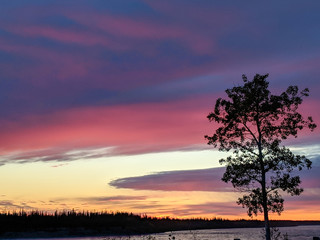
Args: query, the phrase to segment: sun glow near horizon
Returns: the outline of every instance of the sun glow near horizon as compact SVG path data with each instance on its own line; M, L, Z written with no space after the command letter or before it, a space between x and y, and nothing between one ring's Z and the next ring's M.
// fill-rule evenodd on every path
M39 162L24 164L6 164L0 168L0 181L8 183L2 186L2 194L0 198L2 212L22 209L29 211L36 210L49 212L74 210L79 211L96 211L131 212L137 214L145 214L149 216L183 218L226 218L232 220L243 218L247 219L246 210L236 204L236 200L242 194L232 189L226 192L216 184L224 186L220 178L224 171L218 162L219 159L230 154L207 149L200 151L181 151L125 156L103 157L96 159L82 159L66 162ZM300 197L295 197L294 202L289 198L285 202L285 210L281 216L271 215L271 219L310 220L320 219L320 213L316 211L318 194L317 189L307 189ZM153 182L148 183L159 176L171 182L171 186L161 185L153 185ZM123 188L111 186L108 184L117 179L123 179L129 183ZM218 169L221 176L208 178L207 169ZM149 177L148 180L141 179L141 184L139 178ZM309 149L318 149L315 145ZM193 169L198 168L199 173ZM193 184L188 186L188 181ZM303 210L298 210L303 205ZM303 200L305 195L307 202ZM259 215L257 219L262 219Z

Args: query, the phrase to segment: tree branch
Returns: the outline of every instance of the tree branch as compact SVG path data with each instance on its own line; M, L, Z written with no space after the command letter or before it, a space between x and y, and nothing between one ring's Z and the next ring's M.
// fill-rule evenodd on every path
M244 123L242 123L244 126L249 132L256 142L258 144L259 143L256 137L248 126Z

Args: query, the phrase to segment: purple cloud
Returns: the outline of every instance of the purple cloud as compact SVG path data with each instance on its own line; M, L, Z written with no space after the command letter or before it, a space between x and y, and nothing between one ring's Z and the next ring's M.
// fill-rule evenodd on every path
M122 178L111 181L108 185L118 188L126 188L138 190L183 191L204 191L231 192L235 191L231 185L222 182L221 178L226 168L220 167L222 168L215 168L195 170L171 171L161 172L142 176ZM315 166L311 169L296 173L300 175L302 182L302 187L306 189L315 188L320 189L320 177L318 173L320 170L320 166Z
M24 202L18 203L13 202L15 201L7 200L1 200L0 203L0 208L9 209L19 209L30 210L34 209L34 208L28 205L28 204Z
M150 190L173 191L234 191L232 186L228 185L221 181L221 178L224 172L224 168L210 168L212 169L191 170L177 171L173 171L161 172L153 174L135 177L122 178L111 181L108 185L118 188L128 188L136 190Z

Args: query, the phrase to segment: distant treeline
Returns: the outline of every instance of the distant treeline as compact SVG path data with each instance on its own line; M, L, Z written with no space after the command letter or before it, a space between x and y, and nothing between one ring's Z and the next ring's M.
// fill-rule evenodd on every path
M146 234L162 232L182 230L208 229L223 228L256 227L262 227L264 223L257 220L230 220L219 218L208 219L204 218L180 219L166 217L162 218L152 217L144 215L136 215L131 213L119 212L115 213L103 212L83 212L67 211L51 213L35 211L31 212L18 212L4 213L0 214L0 238L29 237L54 237L73 236L118 235L123 235ZM285 226L292 226L304 224L320 224L320 221L273 221L272 224L278 227Z

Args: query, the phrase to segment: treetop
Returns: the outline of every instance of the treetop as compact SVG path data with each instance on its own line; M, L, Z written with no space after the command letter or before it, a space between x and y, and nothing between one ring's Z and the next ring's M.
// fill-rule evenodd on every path
M307 87L300 92L298 86L289 86L287 90L278 95L271 94L269 89L268 74L262 75L256 74L251 82L248 80L246 75L242 76L244 84L241 86L236 86L225 91L229 99L217 99L214 109L207 117L210 121L214 121L221 124L221 125L212 136L205 135L209 145L219 146L220 150L229 150L238 146L245 145L249 148L251 144L270 144L274 141L280 142L290 136L297 137L298 131L308 127L312 132L316 126L311 117L303 118L301 114L297 111L299 106L303 102L303 98L309 96L309 90Z

